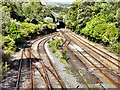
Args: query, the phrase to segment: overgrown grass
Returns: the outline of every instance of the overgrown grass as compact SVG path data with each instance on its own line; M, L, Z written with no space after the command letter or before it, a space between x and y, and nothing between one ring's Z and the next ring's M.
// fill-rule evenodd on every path
M72 74L72 72L67 63L66 67L65 67L69 74Z
M50 49L51 49L56 56L56 57L60 59L60 62L66 65L65 69L66 67L66 70L70 73L68 74L72 74L72 72L69 68L68 64L67 63L67 58L66 53L67 55L67 50L65 50L61 52L60 51L59 47L60 45L61 39L60 39L53 37L51 38L54 40L50 40L48 41Z
M6 67L8 71L10 69L9 66L11 65L7 64L9 65L4 65L3 61L1 64L0 62L0 70L1 72L2 70L2 75L0 75L0 80L4 78L5 76L3 73L4 73L8 72L6 70Z
M110 45L105 48L106 49L112 52L118 53L120 57L120 42L118 42L118 43Z

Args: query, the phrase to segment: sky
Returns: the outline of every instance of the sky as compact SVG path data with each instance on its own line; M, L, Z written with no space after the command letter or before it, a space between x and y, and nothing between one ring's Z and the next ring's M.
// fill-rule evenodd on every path
M41 0L39 1L46 2L73 2L77 0Z

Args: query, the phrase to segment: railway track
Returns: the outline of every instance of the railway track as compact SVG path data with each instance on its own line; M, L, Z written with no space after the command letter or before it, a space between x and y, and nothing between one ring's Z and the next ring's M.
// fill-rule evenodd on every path
M23 56L27 58L26 59L29 63L29 72L28 70L29 74L29 88L32 90L34 86L33 85L33 79L32 66L34 66L38 71L42 77L44 81L41 82L45 82L45 83L48 89L49 88L51 90L53 88L51 84L52 84L49 79L51 77L49 76L48 78L48 73L46 72L50 72L49 73L52 77L52 78L54 77L53 81L55 81L56 78L56 80L62 88L66 88L66 87L62 80L61 79L61 78L58 74L53 64L52 63L51 61L50 64L52 65L53 69L52 69L47 65L45 65L45 64L39 53L40 53L39 45L44 41L46 42L48 39L49 38L45 38L44 40L44 37L42 41L41 39L42 38L40 38L36 40L30 45L30 49L26 51L25 48L22 50L21 54L21 58L19 66L18 77L16 84L16 88L14 89L19 90L19 88L22 88L20 87L25 88L20 85L21 80L21 76L22 72L21 74L23 61ZM37 42L39 41L40 39L41 41L41 43L40 41L37 46L37 51L38 57L36 57L32 51L32 45ZM39 68L33 60L34 59L35 59L41 64L43 71ZM47 54L45 51L45 53L46 55L50 62L50 59ZM45 43L43 44L44 52L45 50L44 45ZM55 72L53 71L54 69L55 71ZM27 86L26 88L28 88Z
M70 54L71 55L67 54L68 61L69 63L73 68L79 76L79 77L86 87L86 88L91 89L91 86L89 85L87 81L93 80L91 82L95 83L94 84L94 86L92 88L101 88L105 89L104 81L102 84L101 82L101 78L97 78L95 73L93 74L89 69L87 65L80 57L84 58L84 60L88 63L95 69L104 76L104 79L110 82L114 87L119 88L120 88L120 85L119 80L120 76L117 72L116 68L119 68L119 65L115 62L120 62L116 58L107 54L95 47L83 40L76 35L71 32L65 31L60 30L61 34L64 36L65 40L61 46L62 48L66 48ZM16 84L16 88L14 89L19 90L22 86L22 84L20 84L22 79L21 77L22 73L22 66L24 59L27 63L25 64L28 64L29 68L27 72L29 73L28 82L29 85L27 85L31 90L34 88L36 88L41 85L38 83L42 83L43 86L44 84L44 88L52 89L57 88L61 88L65 89L67 88L64 82L58 72L54 64L51 60L45 48L45 45L48 40L53 36L57 36L57 33L53 33L53 34L42 37L39 38L32 43L29 48L26 49L25 46L21 51L21 57L19 65L18 76L18 78ZM103 62L101 62L99 58L96 58L99 56L103 58L112 65L115 65L111 68L114 70L112 70ZM40 81L37 83L36 84L35 77L39 77ZM68 58L72 56L73 56L75 60ZM35 71L39 72L39 74L34 74ZM72 49L73 47L75 50L75 51ZM104 54L107 56L106 58L104 55ZM26 57L26 59L25 59L22 57ZM89 52L91 51L92 53ZM40 87L39 88L43 88L41 87ZM93 54L94 53L96 54ZM110 60L111 59L113 60ZM37 80L38 82L38 79Z
M114 65L115 69L113 68L114 71L118 72L119 69L120 69L119 63L120 63L120 61L118 59L106 53L105 52L90 44L91 44L83 40L83 39L82 39L75 34L73 33L73 34L70 33L71 36L80 41L79 42L83 45L91 50L91 52L93 52L99 56L98 58L100 59L99 57L102 57L106 61L106 63L109 63L110 65L107 65L112 68ZM105 63L105 62L104 63Z
M43 44L43 48L48 60L49 60L49 62L55 72L57 76L59 81L60 81L62 88L67 88L65 84L58 73L54 65L48 55L45 49L45 43L48 41L46 40Z
M19 90L21 88L29 88L33 89L33 83L32 72L32 68L30 56L30 52L29 55L27 54L29 58L28 59L25 53L27 44L27 42L24 47L23 45L23 49L21 51L21 57L19 65L18 76L16 84L16 86L15 90ZM22 83L23 82L25 81L21 80L24 78L25 79L23 76L25 75L22 76L23 73L29 73L29 78L27 74L26 76L26 78L30 83L30 85L26 84L28 85L25 85L25 87L21 87L23 86ZM22 58L25 56L27 58ZM28 77L29 79L30 80L27 79ZM29 41L28 43L30 43ZM28 51L27 50L27 52L28 52ZM27 68L28 67L30 68ZM26 72L26 70L27 70L27 71ZM23 72L22 73L22 71L23 71Z
M83 83L86 85L86 88L90 89L91 87L90 87L90 84L87 83L87 79L85 79L82 74L83 71L84 71L84 73L86 73L87 76L88 76L89 79L91 79L93 83L99 84L99 86L98 85L93 87L93 88L102 88L105 89L101 83L100 82L88 69L87 66L75 54L73 54L73 51L68 46L70 44L70 42L67 43L65 39L64 44L65 44L65 42L68 44L64 46L67 48L67 50L70 53L71 53L70 56L72 55L76 59L76 61L75 60L74 61L69 58L69 55L67 55L67 58L69 58L68 62L70 62L71 65L72 65L72 66L78 74L80 77L82 79ZM79 61L80 65L78 65L78 67L76 66L78 64ZM77 64L74 63L76 62ZM80 68L81 70L78 69ZM81 71L81 70L83 70ZM82 69L83 68L83 69ZM92 79L91 79L92 78ZM90 81L90 80L89 81Z
M87 58L84 54L79 51L79 50L77 50L77 48L76 49L79 54L81 55L90 63L94 66L94 68L96 68L98 71L104 75L105 78L107 78L116 87L119 88L120 84L119 84L119 80L117 80L118 79L119 75L109 70L105 65L102 65L104 67L104 69L102 69L98 66L98 64L95 64L96 61L93 62ZM74 42L76 45L80 46L81 43L78 43L78 41L77 38L75 38L75 36L73 37L74 36L68 33L67 34L63 32L62 33L65 37L70 42L71 46ZM81 49L85 51L85 49L83 47ZM89 53L87 53L87 51L85 53L86 53L90 55ZM111 75L111 72L112 72L113 75ZM99 62L99 66L101 63ZM96 60L95 58L91 57ZM105 69L106 67L107 69ZM114 77L117 76L117 77ZM88 69L86 68L86 69ZM107 71L107 73L106 72ZM108 72L110 72L108 73ZM108 74L110 74L108 75ZM68 34L69 34L69 35ZM114 75L115 75L115 76Z
M29 56L30 68L30 73L29 71L30 75L30 86L31 90L33 89L33 77L32 66L32 62L30 50L29 48Z
M50 59L45 50L44 45L49 38L44 38L40 41L38 40L35 41L31 46L31 53L35 59L36 58L38 57L40 63L43 69L43 73L46 75L44 75L46 80L44 81L46 81L46 85L47 85L49 89L55 88L58 85L51 84L55 82L55 80L55 78L58 83L59 81L59 86L63 87L61 88L66 88L65 85L56 71L55 67L54 66L50 60ZM34 53L32 50L32 46L36 41L37 44L37 55L32 54ZM42 53L39 51L44 51L44 52L46 56L43 56L45 57L47 57L47 59L42 59L44 58L42 57L41 57L40 53ZM47 60L48 59L50 61L45 64L45 60L46 62ZM41 48L40 49L41 42L42 44ZM50 64L52 66L50 69ZM41 49L42 47L43 49L44 50ZM54 78L54 79L50 79L53 78ZM38 44L37 42L38 41ZM35 63L34 64L35 66Z
M21 72L23 59L23 50L22 48L21 57L21 58L19 66L18 74L18 78L16 83L16 87L15 90L18 90L19 88L20 80L21 76Z

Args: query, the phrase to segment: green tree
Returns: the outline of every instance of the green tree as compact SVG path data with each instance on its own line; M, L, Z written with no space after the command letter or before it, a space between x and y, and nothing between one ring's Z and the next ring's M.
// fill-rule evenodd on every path
M45 17L47 18L44 18L44 22L47 23L53 23L53 19L49 17Z
M18 21L24 21L25 18L23 14L22 5L23 2L2 2L2 6L6 6L9 10L11 18L16 19Z
M1 11L2 15L1 19L3 20L1 20L2 22L1 26L2 24L2 29L1 32L2 30L2 35L7 35L7 31L10 24L11 24L10 19L10 14L9 9L5 6L2 7L2 13Z
M7 32L10 37L14 40L18 40L16 39L20 38L19 29L15 22L12 22Z

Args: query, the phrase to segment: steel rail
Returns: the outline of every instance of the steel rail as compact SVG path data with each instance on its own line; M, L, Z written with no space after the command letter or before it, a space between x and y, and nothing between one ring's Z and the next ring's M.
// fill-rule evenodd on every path
M120 75L119 75L112 71L106 66L99 61L99 60L89 53L83 48L81 47L84 51L88 54L100 64L104 67L110 72L119 78L120 78ZM78 43L77 45L79 46Z
M53 72L49 67L45 65L46 68L53 74L60 84L61 84L62 88L64 88L63 82L59 79L59 77L54 74L56 73L53 73Z
M35 65L35 67L39 72L44 80L47 87L49 88L49 86L46 79L41 71L33 61L32 64L34 67ZM23 52L26 58L30 58L24 53L26 52ZM34 57L33 53L30 54ZM31 51L31 46L30 48L30 53Z
M31 81L30 82L31 90L33 90L33 79L32 70L32 66L31 53L29 48L29 58L28 58L30 62L30 77Z
M53 64L46 51L44 46L46 45L44 44L48 41L46 40L43 45L43 48L46 55L51 65L55 71L58 77L61 81L63 85L61 86L65 86L62 88L67 88L64 82L63 81L55 68L54 64Z
M22 66L23 58L23 54L24 54L26 58L27 58L27 57L24 51L23 50L22 48L21 59L19 65L18 75L16 76L18 76L16 84L15 90L19 90L19 85L21 73ZM31 63L32 63L30 59L30 67L31 67ZM31 84L31 88L34 88L32 86L32 82ZM24 48L26 46L25 44L23 47ZM31 73L31 77L32 79L32 75ZM39 40L38 38L36 41ZM45 36L47 36L46 34ZM29 69L31 70L31 68ZM54 33L53 32L53 34L54 34ZM33 43L34 43L34 42L33 41ZM27 44L27 43L26 42L26 44ZM24 50L25 50L26 49L24 49Z
M24 49L22 49L21 54L21 59L19 64L18 77L16 84L16 86L15 90L19 90L19 84L21 76L22 64L23 60L23 56L25 48L25 47L27 44L27 43L21 47ZM29 40L29 42L30 42L30 41Z
M106 89L102 86L104 85L100 85L102 84L97 80L99 79L95 79L97 78L91 73L83 62L75 55L74 55L72 50L67 46L67 48L70 52L77 60L77 62L78 60L80 64L85 68L88 73L92 76L96 83L100 83L99 84L104 90Z
M19 66L18 77L15 90L19 90L19 84L21 73L22 66L23 58L23 50L22 48L21 56L20 65Z
M49 85L46 78L41 71L33 61L32 64L32 65L36 66L35 67L39 72L43 78L45 82L47 87L49 88Z
M85 41L81 39L81 38L74 34L77 38L78 38L92 47L103 53L111 58L112 58L118 62L120 62L120 60L119 60L112 56L107 53L106 53L98 48Z
M44 64L47 69L52 73L61 85L62 87L65 86L61 84L63 84L62 80L58 79L61 77L59 75L59 77L55 75L51 69ZM32 45L31 45L30 50L33 57L36 58L35 54L34 56L31 49ZM32 43L33 44L37 41L41 39L39 39L35 41ZM39 44L41 43L40 41ZM42 41L43 41L43 40L42 39ZM39 53L39 50L38 51Z
M40 53L39 49L40 51L39 45L40 45L42 41L46 40L48 38L44 38L46 39L41 40L37 46L37 52L39 57L39 61L42 67L45 74L45 76L47 80L51 90L53 87L49 79L49 77L47 71L45 67L44 61L42 60L40 59L42 59ZM41 60L41 61L40 62L40 60Z
M80 73L75 66L71 60L69 58L69 61L73 67L79 75L83 82L87 87L89 90L90 90L90 89L87 83L81 75Z
M85 60L88 60L95 68L107 78L112 84L118 88L119 88L120 84L116 82L116 81L112 79L107 75L103 73L101 69L100 69L95 65L93 63L81 53L80 54L85 58L87 59ZM70 39L70 40L76 44L76 42ZM66 35L68 37L65 33L64 35ZM77 45L79 46L78 43Z
M39 45L43 40L39 42L38 46L37 47L38 56L39 56L39 61L41 65L45 74L45 77L47 78L48 83L45 84L49 84L51 90L52 86L50 82L48 75L47 75L47 72L46 70L43 61L40 61L41 60L41 57L39 53ZM33 43L31 44L31 48L32 46L35 42L39 41L41 39L48 36L48 35L45 35L46 36L41 37L34 41ZM30 50L33 56L34 56L30 47ZM50 34L50 36L55 34L55 33ZM47 86L48 86L48 85ZM49 88L49 87L48 88Z
M61 83L62 86L62 83L61 80L59 80L59 78L55 74L48 66L45 65L46 68L53 74L60 84ZM32 55L35 58L37 57L33 55L31 52ZM35 63L33 63L35 67ZM37 68L37 71L39 68ZM39 72L42 72L39 70ZM44 75L42 74L45 77ZM37 67L37 65L36 66ZM46 79L46 78L45 79ZM47 80L46 81L47 81ZM49 86L48 87L49 87Z
M116 64L101 54L96 51L92 49L92 51L93 51L99 55L106 59L105 59L120 69L120 66ZM88 45L90 45L91 46L92 45L87 43L87 42L84 41L82 42L80 41L81 39L79 38L80 39L79 42L90 49L91 50L91 48ZM72 36L77 39L77 40L78 36L75 37L75 36L74 36L71 34L71 36ZM120 62L119 60L115 59L114 60L117 60L117 62ZM87 43L88 45L87 45L83 43L84 42ZM96 48L94 47L96 49ZM102 52L103 53L103 51ZM77 37L77 38L76 37ZM98 50L98 49L97 50ZM100 51L100 50L99 50Z
M88 67L75 54L73 54L73 51L68 46L70 44L70 42L67 44L67 49L70 51L71 54L75 57L76 59L85 69L92 76L96 83L99 83L100 86L105 90L105 88L103 87L103 85L101 85L101 83L99 82L98 79L96 79L96 77L88 70ZM64 36L65 37L65 36ZM71 41L71 40L70 41Z

